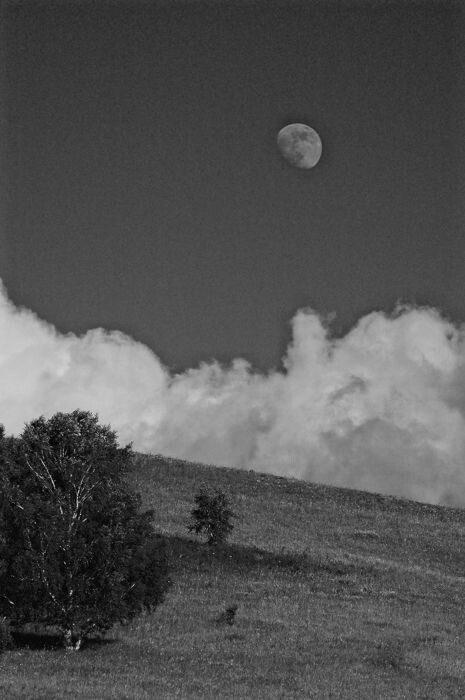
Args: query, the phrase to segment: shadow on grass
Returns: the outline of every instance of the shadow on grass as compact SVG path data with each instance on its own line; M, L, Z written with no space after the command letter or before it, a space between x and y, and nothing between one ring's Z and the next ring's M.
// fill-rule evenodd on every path
M398 672L404 669L405 663L406 641L401 639L390 638L376 644L374 652L368 660L372 665L383 668L389 668Z
M376 567L369 565L363 565L347 562L334 561L328 556L306 553L272 552L255 547L249 547L233 544L226 544L211 546L191 539L179 537L167 537L166 541L173 571L193 568L205 572L220 568L228 572L241 574L259 569L285 573L306 575L319 573L335 577L375 573Z
M19 649L42 650L64 650L63 636L57 633L34 631L22 631L13 631L11 634L15 648ZM93 638L89 638L84 641L82 645L82 651L89 649L93 649L115 643L116 640L111 639Z

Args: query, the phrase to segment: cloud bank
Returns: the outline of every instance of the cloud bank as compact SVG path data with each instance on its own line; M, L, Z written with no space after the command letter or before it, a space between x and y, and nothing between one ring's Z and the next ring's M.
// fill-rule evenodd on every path
M403 496L426 502L465 506L465 332L430 308L398 307L391 316L377 311L364 316L343 338L332 338L329 325L314 310L299 310L292 321L292 339L284 358L282 372L258 373L243 359L235 360L226 368L213 361L173 376L150 349L119 331L91 330L84 335L63 334L28 310L14 305L0 287L0 419L9 434L19 434L28 420L78 408L98 413L101 422L109 423L118 433L121 444L132 441L135 450L301 478L324 483Z

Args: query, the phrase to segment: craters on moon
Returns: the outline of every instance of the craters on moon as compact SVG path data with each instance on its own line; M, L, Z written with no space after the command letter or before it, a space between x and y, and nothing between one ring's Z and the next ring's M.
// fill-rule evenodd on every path
M320 159L322 152L322 142L317 132L309 126L301 123L293 123L282 128L277 135L277 145L282 155L289 164L295 167L303 169L309 169L314 167Z

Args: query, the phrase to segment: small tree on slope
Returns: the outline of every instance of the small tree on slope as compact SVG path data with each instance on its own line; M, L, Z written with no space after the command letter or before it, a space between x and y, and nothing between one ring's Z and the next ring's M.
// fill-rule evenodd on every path
M204 532L207 534L207 543L212 546L224 543L233 529L231 518L235 516L234 512L230 509L228 500L224 492L217 490L214 492L209 492L204 486L195 497L196 508L191 511L191 516L193 521L188 527L188 531L193 531L198 534Z
M7 492L3 500L3 526L6 543L7 565L0 577L2 592L0 611L16 625L32 622L56 626L63 632L66 649L79 649L84 638L93 632L107 630L117 621L126 622L143 610L153 610L161 601L168 586L167 561L163 540L154 533L151 523L152 511L140 512L141 497L130 490L125 480L132 457L131 447L118 448L115 433L108 427L99 425L97 416L78 410L70 414L58 413L48 420L41 417L27 425L20 438L9 438L3 466L8 478Z

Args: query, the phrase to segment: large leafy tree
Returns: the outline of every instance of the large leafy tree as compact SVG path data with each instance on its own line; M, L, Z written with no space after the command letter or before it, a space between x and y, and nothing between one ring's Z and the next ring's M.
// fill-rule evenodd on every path
M120 449L114 430L99 424L97 415L77 410L71 413L58 413L48 420L42 417L28 424L19 438L3 439L2 477L5 482L1 507L5 566L0 571L0 612L17 625L32 622L58 627L63 633L66 649L79 649L84 638L93 632L107 630L117 621L126 622L143 610L152 610L161 602L169 584L166 553L163 540L152 529L152 511L141 512L141 498L128 487L127 478L133 455L130 445Z
M7 441L4 434L4 427L0 424L0 608L3 608L2 604L6 599L4 587L1 582L4 581L8 565L8 560L9 556L6 535L6 528L8 513L8 506L10 489L9 488L8 474L5 468L5 457L7 446Z

